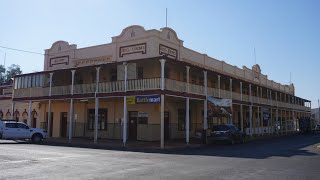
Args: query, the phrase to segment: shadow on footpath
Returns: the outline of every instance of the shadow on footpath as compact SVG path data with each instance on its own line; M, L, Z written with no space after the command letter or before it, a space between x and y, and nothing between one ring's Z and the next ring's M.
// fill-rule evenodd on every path
M160 149L157 147L138 147L127 145L130 147L122 147L103 144L95 144L91 143L83 144L73 144L57 142L55 143L49 143L45 142L40 146L53 146L79 148L101 149L108 150L125 151L132 152L155 153L165 154L180 155L190 155L207 156L224 157L245 158L262 159L269 158L275 156L280 157L303 156L320 156L320 148L319 153L311 152L308 147L311 146L316 149L316 144L320 143L320 134L298 134L287 136L277 137L270 139L264 139L248 142L244 144L229 145L221 144L214 144L198 146L181 147L165 149ZM31 144L30 142L22 141L7 141L1 142L0 140L0 144L15 145L20 144L22 145L27 144ZM140 146L144 144L141 142Z

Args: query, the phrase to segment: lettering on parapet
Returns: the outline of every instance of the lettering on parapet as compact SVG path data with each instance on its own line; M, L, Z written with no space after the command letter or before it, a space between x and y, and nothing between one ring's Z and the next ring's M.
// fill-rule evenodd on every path
M159 54L162 55L166 55L171 58L176 59L177 59L177 50L173 48L160 44L159 47Z
M122 57L125 55L139 53L146 54L146 48L147 50L146 45L147 47L146 43L140 43L142 44L137 44L126 46L124 46L120 47L119 52L119 56Z
M63 64L68 65L69 63L69 56L62 56L58 57L50 58L50 62L49 66L51 67L55 65Z

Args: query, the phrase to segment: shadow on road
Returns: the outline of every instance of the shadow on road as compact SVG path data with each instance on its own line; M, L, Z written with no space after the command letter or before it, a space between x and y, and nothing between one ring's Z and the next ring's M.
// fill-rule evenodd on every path
M317 150L316 146L320 141L320 135L296 135L285 137L281 137L272 139L256 141L243 144L231 145L212 145L208 147L201 150L197 149L189 151L184 151L180 154L187 155L192 155L213 156L228 157L243 158L247 158L262 159L269 158L275 156L281 157L302 156L318 156L320 153L320 149Z

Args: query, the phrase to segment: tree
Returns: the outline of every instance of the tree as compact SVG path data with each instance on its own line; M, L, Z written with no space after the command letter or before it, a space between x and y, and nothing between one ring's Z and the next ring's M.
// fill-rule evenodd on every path
M21 70L19 65L13 64L9 67L8 66L8 70L6 72L6 82L10 81L13 77L14 76L22 73L22 70Z
M6 79L6 73L5 75L6 71L6 70L4 66L2 65L0 65L0 84L5 83Z

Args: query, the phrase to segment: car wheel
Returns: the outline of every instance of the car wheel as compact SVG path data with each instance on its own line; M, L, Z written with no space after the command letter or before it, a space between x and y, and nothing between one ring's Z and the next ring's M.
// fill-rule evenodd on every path
M42 139L42 136L40 134L36 134L32 136L32 143L38 144L41 143Z

